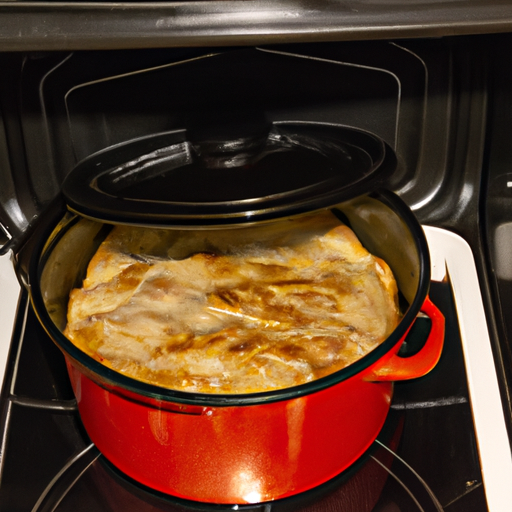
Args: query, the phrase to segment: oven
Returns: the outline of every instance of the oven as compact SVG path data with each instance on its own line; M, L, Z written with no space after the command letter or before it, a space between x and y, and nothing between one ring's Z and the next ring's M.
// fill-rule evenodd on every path
M194 510L408 512L506 512L512 504L511 410L510 387L512 376L512 180L511 161L512 75L512 5L508 2L461 1L457 2L258 2L208 0L196 2L1 2L0 7L0 289L0 379L2 386L0 409L0 511L183 511ZM395 384L390 413L378 438L359 461L333 479L311 490L271 502L209 504L186 500L155 491L124 475L91 442L83 428L62 355L39 323L30 302L27 269L34 237L47 217L64 206L59 189L66 175L78 162L100 150L132 139L185 128L206 118L232 122L261 113L272 123L291 121L347 125L377 134L397 153L397 168L383 185L404 199L424 228L431 256L432 280L429 296L446 318L445 346L439 363L427 376ZM422 318L414 326L422 329Z

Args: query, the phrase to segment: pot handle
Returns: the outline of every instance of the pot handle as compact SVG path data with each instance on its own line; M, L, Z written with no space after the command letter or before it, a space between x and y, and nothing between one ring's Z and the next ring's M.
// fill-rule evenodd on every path
M444 343L445 323L445 318L438 308L427 297L420 310L429 317L431 321L431 329L427 339L423 347L415 354L409 357L402 357L394 353L388 358L381 359L369 368L369 372L365 376L365 380L376 381L396 381L412 379L424 376L433 369L439 360L441 355ZM398 345L399 348L410 330L408 330Z

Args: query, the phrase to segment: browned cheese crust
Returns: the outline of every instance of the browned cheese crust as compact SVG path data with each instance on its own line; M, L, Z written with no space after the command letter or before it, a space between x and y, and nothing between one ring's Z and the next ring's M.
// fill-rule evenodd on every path
M397 286L388 264L366 251L352 231L328 213L259 230L222 232L181 232L118 226L113 229L90 262L82 288L73 290L70 297L65 335L81 350L122 374L159 386L185 391L205 393L251 393L294 386L325 376L352 364L377 346L394 330L400 318L397 302Z

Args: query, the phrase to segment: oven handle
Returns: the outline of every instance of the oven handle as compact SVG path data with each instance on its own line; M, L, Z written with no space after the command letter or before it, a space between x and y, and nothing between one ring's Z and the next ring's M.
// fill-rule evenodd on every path
M425 343L421 349L414 355L407 357L400 356L396 353L402 344L414 322L413 322L404 336L397 345L397 350L391 352L389 357L380 359L374 364L370 366L364 377L366 381L397 381L413 379L424 376L434 368L439 360L443 349L445 333L445 317L427 296L420 311L428 316L431 321L431 330Z

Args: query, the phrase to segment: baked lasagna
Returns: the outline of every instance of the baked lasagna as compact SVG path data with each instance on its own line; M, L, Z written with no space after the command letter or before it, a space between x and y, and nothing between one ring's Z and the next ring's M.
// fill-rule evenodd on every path
M330 211L272 224L240 229L180 231L115 225L90 261L82 287L71 292L65 334L77 347L105 365L129 377L159 386L187 392L233 394L261 392L300 385L333 373L357 361L387 338L400 320L395 279L388 265L365 249L350 228L343 224Z

